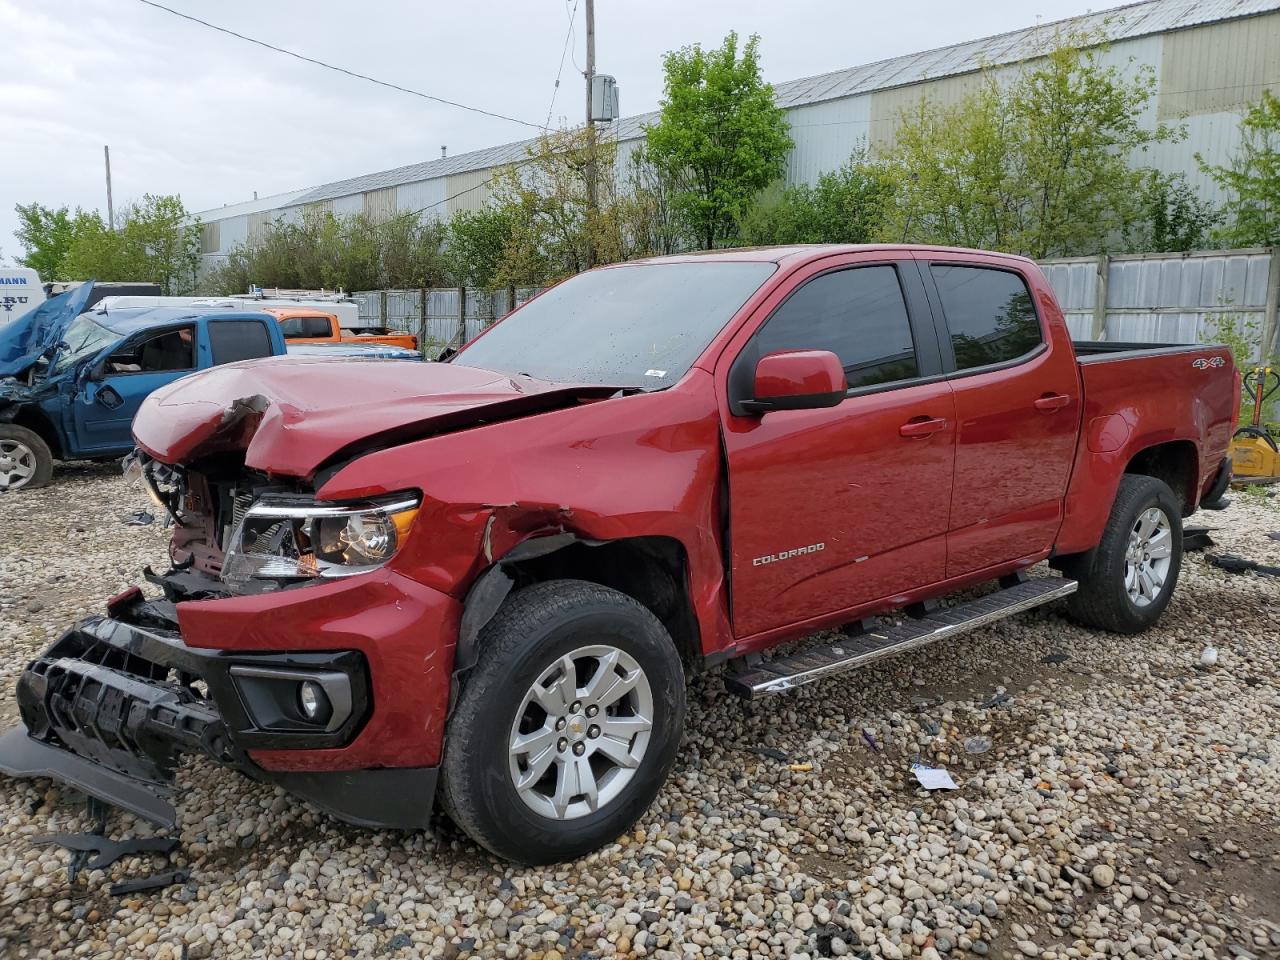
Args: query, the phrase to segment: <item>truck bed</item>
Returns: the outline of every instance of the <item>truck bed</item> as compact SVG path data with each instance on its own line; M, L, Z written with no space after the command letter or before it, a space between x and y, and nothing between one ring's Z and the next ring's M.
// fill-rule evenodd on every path
M1079 442L1065 506L1066 518L1057 548L1062 554L1095 546L1120 477L1136 451L1153 446L1181 442L1197 452L1192 469L1176 491L1191 512L1226 456L1236 410L1234 363L1229 347L1211 345L1084 341L1075 344L1084 400Z

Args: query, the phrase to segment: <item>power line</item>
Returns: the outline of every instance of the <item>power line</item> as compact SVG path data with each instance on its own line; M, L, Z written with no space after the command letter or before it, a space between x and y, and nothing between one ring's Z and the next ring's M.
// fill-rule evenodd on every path
M432 95L350 70L330 63L292 51L209 22L151 0L138 0L143 4L169 13L180 18L237 38L275 52L358 79L434 102L541 130L543 127L536 123Z
M550 127L552 113L560 85L566 54L570 47L570 42L574 34L574 23L579 0L575 0L573 9L569 16L569 24L562 52L545 123L543 127L544 132Z

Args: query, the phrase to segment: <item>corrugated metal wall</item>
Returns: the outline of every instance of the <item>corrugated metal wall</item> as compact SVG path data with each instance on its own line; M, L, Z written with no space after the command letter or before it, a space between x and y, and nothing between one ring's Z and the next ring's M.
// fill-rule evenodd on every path
M1211 165L1227 163L1237 148L1239 114L1246 103L1256 100L1262 87L1280 88L1280 10L1117 41L1101 57L1130 77L1145 65L1156 73L1157 93L1143 121L1150 126L1161 120L1184 125L1187 135L1182 141L1155 145L1134 159L1167 172L1182 172L1206 200L1222 202L1221 190L1201 171L1198 156ZM789 157L787 183L814 183L821 173L839 168L864 138L873 147L891 144L897 115L924 97L938 104L953 103L979 83L978 73L953 73L958 69L979 70L984 63L999 63L1002 57L1027 55L1025 31L1006 35L885 62L881 71L873 64L861 68L879 88L842 96L808 81L792 81L779 86L791 91L785 100L795 146ZM492 193L485 183L499 167L489 166L331 199L335 215L375 209L379 216L432 205L444 218L483 207ZM619 146L619 183L626 182L626 162L644 134L636 117L617 125L626 131ZM1205 0L1199 4L1205 17L1233 15L1241 6L1234 0ZM1142 17L1183 18L1184 8L1167 4L1143 9ZM280 213L281 209L249 213L248 238ZM222 230L219 250L208 255L224 254L244 238L238 229ZM492 163L518 145L508 145L481 162ZM997 78L1013 77L1016 65L999 68ZM205 222L222 220L215 211L203 214ZM282 201L295 200L307 191L282 196ZM230 207L227 216L243 216ZM1123 9L1113 15L1124 20Z
M1074 339L1168 343L1213 342L1224 325L1253 345L1255 357L1260 352L1270 306L1274 331L1277 289L1280 285L1280 263L1273 265L1273 252L1256 249L1252 250L1197 252L1193 254L1150 254L1045 261L1041 264L1062 306ZM1099 309L1099 284L1105 284L1105 304Z

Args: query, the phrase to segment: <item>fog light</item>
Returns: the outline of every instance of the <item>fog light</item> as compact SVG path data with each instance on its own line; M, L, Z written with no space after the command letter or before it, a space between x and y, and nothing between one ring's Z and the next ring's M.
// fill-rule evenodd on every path
M323 720L328 710L327 699L320 685L312 681L303 681L299 687L299 703L302 713L308 720L317 721Z

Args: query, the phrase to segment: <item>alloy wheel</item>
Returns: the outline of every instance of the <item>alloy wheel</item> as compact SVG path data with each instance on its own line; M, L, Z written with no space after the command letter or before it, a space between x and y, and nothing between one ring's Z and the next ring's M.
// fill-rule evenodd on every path
M529 808L546 818L569 821L594 813L619 795L635 775L645 755L654 719L653 695L648 678L636 660L626 652L610 645L592 645L570 651L544 670L525 695L515 715L509 738L509 773L519 796Z

